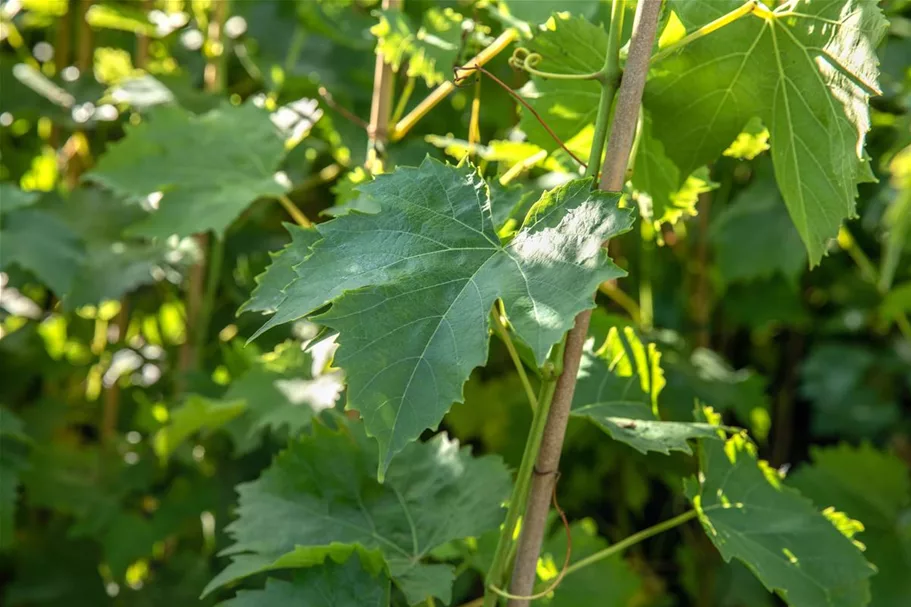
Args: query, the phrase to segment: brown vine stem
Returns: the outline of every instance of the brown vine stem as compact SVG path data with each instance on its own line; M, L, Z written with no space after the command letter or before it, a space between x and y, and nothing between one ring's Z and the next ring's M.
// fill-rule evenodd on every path
M438 104L458 87L453 81L445 81L435 89L402 119L395 124L390 135L391 141L398 141L422 118L430 112ZM464 67L456 70L455 80L461 80L473 70L486 64L512 43L518 35L518 31L512 27L502 33L487 47L466 63ZM467 70L468 74L462 74L462 72Z
M203 317L207 263L206 254L209 248L209 234L199 233L195 238L201 257L199 261L191 266L188 275L185 323L185 340L179 352L178 367L181 376L176 383L177 393L183 392L186 374L196 366L203 345L201 341L206 335L202 323L208 323L209 319ZM203 76L205 90L212 93L218 93L223 90L225 78L225 54L220 36L229 11L230 0L222 0L214 4L213 13L208 26L206 43L205 47L208 57Z
M103 399L103 413L101 431L102 442L109 442L116 434L119 416L120 392L119 377L115 377L111 386L107 386ZM119 311L115 321L117 340L123 340L127 331L129 320L129 299L126 295L121 298ZM147 68L149 52L149 37L143 34L137 34L135 55L136 57L135 64L137 68L145 70ZM147 13L154 7L154 0L142 0L142 10Z
M394 74L392 66L387 63L382 52L376 52L373 90L370 119L368 130L369 143L365 168L372 174L381 173L384 167L380 158L389 136L388 128L392 105L392 98L394 87ZM382 0L382 10L391 10L400 9L402 5L402 0Z
M590 310L577 315L575 324L566 337L562 372L557 382L535 468L535 473L529 494L513 572L510 594L521 597L528 597L532 592L536 576L536 569L557 472L583 348L591 316ZM642 97L662 4L660 0L642 0L637 5L627 61L618 91L611 132L607 145L600 183L601 190L620 191L625 183L630 154L637 127ZM509 601L510 607L524 607L529 604L527 598L516 598Z

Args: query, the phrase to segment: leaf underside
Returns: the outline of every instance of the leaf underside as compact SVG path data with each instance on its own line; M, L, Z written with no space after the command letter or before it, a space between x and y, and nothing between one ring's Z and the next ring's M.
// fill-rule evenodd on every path
M686 46L686 51L666 57L652 68L655 74L647 84L644 102L652 117L656 133L682 176L720 156L752 118L759 117L769 128L776 179L794 223L808 251L811 265L818 264L826 249L827 241L835 236L842 221L854 214L857 182L865 180L868 171L862 153L865 135L870 125L867 105L878 75L875 50L887 24L874 0L795 0L780 6L770 18L748 15ZM673 9L689 32L742 5L740 0L675 3Z

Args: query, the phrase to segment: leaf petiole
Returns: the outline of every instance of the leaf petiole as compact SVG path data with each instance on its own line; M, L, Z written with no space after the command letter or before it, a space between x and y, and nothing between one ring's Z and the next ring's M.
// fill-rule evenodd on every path
M566 577L574 572L624 551L628 548L651 537L689 521L697 517L698 512L694 509L638 532L607 548L578 561L568 567L565 573Z
M650 62L653 65L698 39L702 38L748 15L753 14L763 18L769 18L774 15L762 3L755 0L748 0L744 4L713 21L704 25L653 55Z
M538 401L517 350L502 319L500 312L500 306L495 303L490 316L496 331L505 345L507 349L525 390L527 398L533 412L538 410Z

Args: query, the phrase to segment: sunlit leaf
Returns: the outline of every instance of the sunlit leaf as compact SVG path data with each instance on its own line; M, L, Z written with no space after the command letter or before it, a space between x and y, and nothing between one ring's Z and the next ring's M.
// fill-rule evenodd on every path
M735 435L725 442L707 441L702 443L699 480L692 478L686 484L686 492L696 508L705 531L726 561L735 558L744 562L769 590L777 592L793 607L861 607L869 601L869 577L875 572L851 537L858 525L836 512L822 513L796 491L783 485L776 472L757 459L755 447L743 435Z
M686 51L673 54L654 65L657 75L648 81L644 102L653 117L656 136L663 141L666 152L684 175L713 160L731 145L751 119L758 116L769 128L776 178L794 223L808 251L811 265L817 265L825 252L827 241L835 236L842 221L854 214L857 182L865 179L863 144L869 125L868 99L876 87L877 70L876 47L887 25L876 2L865 0L832 0L815 2L798 1L781 5L775 12L763 16L748 15L686 46ZM710 2L686 2L673 8L689 32L742 5L739 0Z
M658 416L658 396L666 383L660 363L661 355L654 343L644 344L633 328L628 326L620 328L613 326L609 330L603 343L598 345L593 338L587 342L574 397L572 415L589 418L616 440L626 443L641 453L652 451L668 454L670 450L692 453L687 440L701 438L718 439L717 428L708 424L660 420Z
M499 242L491 218L487 188L472 166L451 167L428 158L419 168L403 168L363 186L361 190L382 204L384 210L376 215L348 214L316 227L323 239L312 246L310 256L294 268L299 277L284 289L285 300L261 330L306 316L331 301L331 309L314 320L339 332L340 347L335 362L347 372L348 407L362 412L368 433L378 439L381 453L380 476L396 453L427 428L435 427L454 401L461 401L462 386L473 368L486 361L490 310L495 300L501 298L517 335L529 345L540 365L551 347L571 325L576 313L593 306L591 295L600 282L622 274L601 249L602 242L630 228L630 212L617 208L617 195L591 191L591 179L575 180L544 194L532 210L521 231L505 246Z

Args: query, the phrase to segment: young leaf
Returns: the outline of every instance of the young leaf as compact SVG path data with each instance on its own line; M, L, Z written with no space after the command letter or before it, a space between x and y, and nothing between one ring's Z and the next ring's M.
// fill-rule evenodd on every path
M772 178L770 163L760 162L751 184L739 194L730 206L723 209L713 221L710 230L710 239L714 248L714 257L722 278L726 283L770 277L778 272L794 284L806 264L806 253L797 231L788 216L787 209Z
M800 466L787 480L787 484L798 489L819 507L833 507L863 522L864 530L858 537L867 547L865 555L879 570L871 580L872 607L901 607L911 594L911 529L907 518L908 509L911 505L911 482L906 464L896 456L879 451L868 445L855 447L843 444L835 447L813 448L811 452L813 463Z
M702 443L699 480L692 478L686 482L686 493L696 508L705 531L726 562L735 557L745 563L770 591L779 592L791 607L861 607L869 601L869 578L875 571L850 536L862 526L835 512L821 513L795 490L782 485L777 473L757 458L755 446L743 435L735 435L725 442L707 441Z
M500 297L517 335L530 346L538 363L543 364L550 348L572 324L575 314L594 305L591 294L602 281L623 275L600 247L604 241L631 228L631 212L617 208L618 195L591 191L591 179L575 180L544 194L531 210L524 226L507 245L500 244L491 217L487 188L472 166L449 166L428 158L419 168L402 168L361 187L364 192L381 202L383 210L375 215L352 213L317 226L322 239L310 248L312 254L294 268L298 277L284 289L285 299L257 335L270 327L302 317L331 302L331 309L314 320L339 332L338 365L346 370L348 379L348 408L362 412L368 433L378 439L381 455L378 469L381 476L393 456L428 428L435 427L453 402L461 400L462 387L472 369L487 360L490 306Z
M603 68L608 39L606 31L582 17L574 16L568 19L556 18L554 27L538 31L528 45L528 51L542 55L542 60L536 69L563 74L584 74L597 72ZM549 80L533 76L520 93L559 137L565 142L575 136L588 125L594 123L599 105L601 87L596 80ZM527 135L530 142L547 150L553 150L559 146L534 116L527 112L522 112L520 127Z
M790 2L765 15L750 14L688 45L684 52L671 55L653 66L657 73L648 83L644 101L654 120L655 132L664 143L665 151L684 175L715 159L732 143L750 119L758 116L769 129L776 177L793 221L809 253L811 265L819 264L828 240L836 235L840 222L854 213L857 182L865 179L864 138L869 126L868 97L876 92L877 64L875 49L888 24L873 0L827 0ZM675 3L674 10L689 32L742 5L740 0Z
M370 30L377 38L377 52L381 52L388 63L397 71L406 60L408 65L407 76L412 77L422 77L428 87L432 87L449 78L458 58L463 30L462 25L462 16L451 9L441 9L431 8L424 12L421 27L415 28L408 16L399 10L379 10L380 22Z
M652 451L668 454L670 450L693 453L686 440L700 438L719 439L717 428L709 424L668 421L661 421L657 416L657 398L665 383L660 363L661 355L654 343L644 345L631 326L624 327L622 334L616 326L610 328L604 343L595 351L593 338L586 345L573 402L572 415L589 418L616 440L626 443L641 453Z
M509 474L498 457L472 458L467 449L459 450L458 444L440 434L429 442L409 445L388 469L386 481L381 485L372 476L378 462L375 451L358 424L334 431L316 425L313 435L291 444L256 481L239 486L238 519L227 528L236 543L224 552L233 556L234 561L210 583L205 592L254 573L277 568L312 566L330 557L340 560L356 550L365 558L384 561L393 580L412 604L433 595L448 603L454 574L451 566L421 562L433 548L452 540L477 535L494 528L502 521L501 504L510 488Z
M322 607L388 607L390 600L390 583L383 573L368 572L358 558L352 556L342 564L330 561L320 566L299 570L287 581L269 578L263 590L241 591L233 599L220 603L218 607L267 607L299 605L318 605Z
M126 137L110 147L86 178L99 183L126 197L142 199L156 192L163 192L158 209L130 230L134 234L164 238L174 234L185 236L211 229L220 235L251 202L260 197L281 195L286 189L275 180L274 175L285 153L284 145L266 112L249 103L239 106L224 105L199 117L173 105L154 108L140 124L127 127Z

